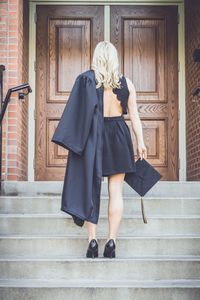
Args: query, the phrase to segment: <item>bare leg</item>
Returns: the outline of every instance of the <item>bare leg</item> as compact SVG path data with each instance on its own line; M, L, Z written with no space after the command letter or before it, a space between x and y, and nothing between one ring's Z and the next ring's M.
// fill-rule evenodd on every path
M96 239L97 240L96 236L96 232L97 224L95 224L91 222L85 221L88 233L88 241L89 243L92 239Z
M109 202L108 207L109 227L109 236L107 240L112 239L116 242L116 239L118 230L122 216L123 212L123 198L122 194L123 188L123 184L125 173L119 173L109 176L108 177L108 182Z

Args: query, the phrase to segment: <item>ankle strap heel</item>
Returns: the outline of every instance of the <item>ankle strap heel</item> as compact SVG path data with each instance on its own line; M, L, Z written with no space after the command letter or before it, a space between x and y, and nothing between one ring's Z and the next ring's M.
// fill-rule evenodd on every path
M93 258L98 257L98 244L96 240L94 239L92 239L89 244L86 255L87 258Z
M110 239L105 245L105 247L103 255L105 257L112 258L116 257L116 255L115 251L116 245L113 239Z

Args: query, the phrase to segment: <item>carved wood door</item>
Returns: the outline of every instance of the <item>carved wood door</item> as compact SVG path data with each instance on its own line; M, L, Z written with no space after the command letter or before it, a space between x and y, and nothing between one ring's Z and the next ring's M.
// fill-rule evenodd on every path
M121 72L133 81L137 92L137 102L139 113L142 123L145 143L147 147L148 156L147 159L163 176L162 180L178 180L178 58L177 7L173 6L111 6L111 41L117 48L119 55ZM127 123L132 133L134 148L136 149L135 138L130 121L127 117Z

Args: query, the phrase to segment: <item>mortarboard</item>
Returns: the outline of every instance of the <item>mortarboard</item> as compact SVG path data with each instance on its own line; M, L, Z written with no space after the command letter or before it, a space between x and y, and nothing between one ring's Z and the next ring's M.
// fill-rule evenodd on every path
M144 211L143 196L159 181L162 176L147 160L139 158L136 162L136 172L132 173L126 173L124 180L141 196L141 205L143 221L145 223L147 223L147 219L146 219Z

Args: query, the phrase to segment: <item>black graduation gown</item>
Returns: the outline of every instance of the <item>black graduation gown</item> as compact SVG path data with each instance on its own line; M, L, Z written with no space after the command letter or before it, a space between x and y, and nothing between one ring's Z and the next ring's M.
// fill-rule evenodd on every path
M102 177L102 161L103 139L103 128L104 124L103 113L103 84L100 88L96 89L95 75L93 70L87 70L79 75L76 79L60 120L51 140L53 142L69 150L63 187L61 202L61 210L69 214L73 217L74 223L82 227L85 219L97 225L99 217L100 201L100 196Z
M103 106L101 88L96 90L96 84L93 70L89 70L80 74L76 79L60 120L51 140L53 142L69 150L61 201L61 210L71 215L78 226L83 226L85 219L97 225L99 215L102 172L103 120Z

